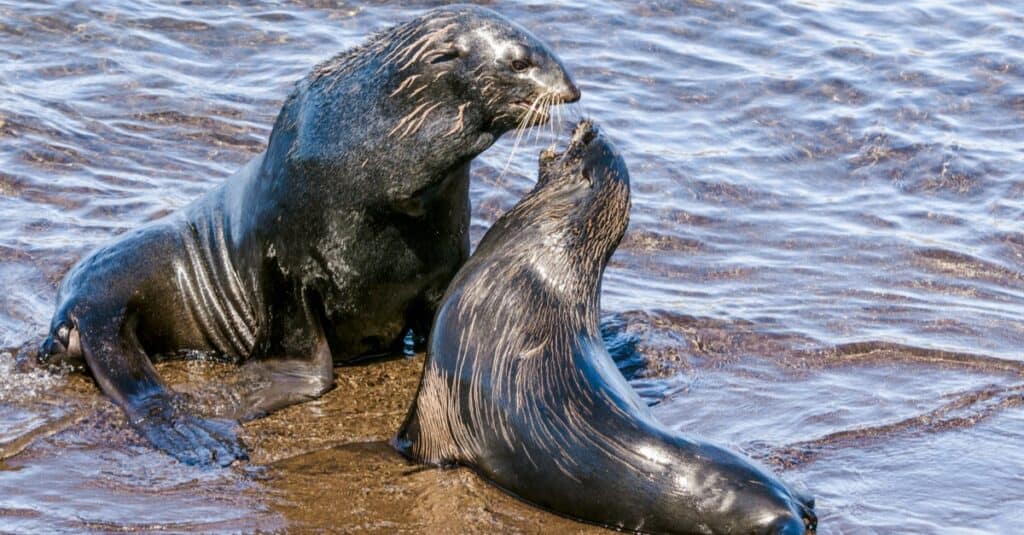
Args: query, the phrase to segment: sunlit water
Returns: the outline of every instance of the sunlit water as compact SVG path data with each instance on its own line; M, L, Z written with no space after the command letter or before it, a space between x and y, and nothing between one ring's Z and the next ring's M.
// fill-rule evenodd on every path
M912 1L885 5L833 1L695 2L564 2L553 8L528 1L492 6L547 40L573 72L585 95L580 107L615 139L632 172L633 207L630 229L605 278L603 305L610 339L624 348L623 370L666 423L756 456L817 497L822 533L1011 532L1019 528L1024 499L1024 117L1024 16L997 3ZM283 97L311 65L428 6L304 2L262 6L123 1L23 3L0 1L0 341L0 348L36 343L50 318L57 283L73 262L110 237L187 204L261 150ZM248 427L255 463L215 472L188 469L143 445L124 425L118 413L84 377L13 373L10 354L0 356L0 455L0 531L151 529L210 531L310 527L423 531L587 529L519 505L462 471L414 471L380 442L394 430L415 384L419 359L339 373L339 388L325 399ZM474 241L534 183L537 150L553 140L550 133L523 143L503 175L513 140L504 139L477 160L472 184ZM179 385L215 378L199 364L167 370Z

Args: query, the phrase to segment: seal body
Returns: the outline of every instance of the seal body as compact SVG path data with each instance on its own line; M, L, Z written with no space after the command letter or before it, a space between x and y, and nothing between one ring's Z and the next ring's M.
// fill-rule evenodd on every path
M532 126L546 118L536 107L579 99L579 92L557 58L529 32L491 11L469 5L438 9L370 38L367 42L322 64L298 84L286 100L272 130L267 149L220 186L177 213L120 236L79 262L62 281L50 332L41 352L46 359L83 357L103 391L126 410L131 423L154 444L185 462L227 464L245 454L232 421L206 420L190 414L157 375L147 355L185 350L211 351L245 364L249 388L239 393L238 417L251 417L322 394L333 385L333 365L392 351L409 328L425 333L448 282L468 256L469 162L513 126Z
M557 513L617 529L661 533L806 533L816 526L812 500L800 496L767 471L728 450L678 434L662 426L624 380L604 346L598 326L600 283L604 268L626 229L630 205L627 167L608 140L589 123L582 122L564 154L542 153L538 185L493 226L448 288L430 335L428 358L416 400L394 443L401 453L427 464L468 466L509 493Z

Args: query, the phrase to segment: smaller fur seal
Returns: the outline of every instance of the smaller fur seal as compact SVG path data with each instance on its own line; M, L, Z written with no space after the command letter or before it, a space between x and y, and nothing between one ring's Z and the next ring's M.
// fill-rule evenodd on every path
M469 255L469 168L472 160L511 128L535 126L548 119L548 105L578 100L580 93L557 57L531 33L493 11L473 6L449 6L431 11L382 32L316 67L287 97L270 135L267 149L231 177L182 210L118 237L81 260L62 281L49 333L41 351L45 359L84 359L102 391L124 409L132 426L157 447L186 463L226 465L246 455L233 420L206 419L190 412L180 397L163 383L148 356L196 349L246 363L236 417L250 418L321 395L333 386L333 366L397 349L409 328L425 334L447 284Z
M599 329L599 297L603 270L626 230L630 203L628 173L622 157L590 121L578 124L569 147L561 154L542 152L537 186L493 225L447 290L430 336L427 361L418 394L394 444L405 456L431 465L466 465L509 493L554 512L607 527L641 532L696 534L721 533L803 534L817 529L812 499L799 495L766 470L728 450L676 433L660 424L619 373L603 343Z

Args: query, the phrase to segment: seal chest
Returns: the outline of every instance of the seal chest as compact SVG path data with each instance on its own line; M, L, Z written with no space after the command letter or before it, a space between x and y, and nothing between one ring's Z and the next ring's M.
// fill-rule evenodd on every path
M563 154L542 152L537 186L493 225L449 287L435 321L419 393L394 443L401 453L433 465L466 465L506 491L540 506L571 517L619 529L660 533L806 533L817 526L812 501L795 493L771 473L733 452L671 431L660 424L622 377L604 346L598 328L600 283L604 268L626 230L629 208L629 178L625 163L608 140L591 123L583 121Z

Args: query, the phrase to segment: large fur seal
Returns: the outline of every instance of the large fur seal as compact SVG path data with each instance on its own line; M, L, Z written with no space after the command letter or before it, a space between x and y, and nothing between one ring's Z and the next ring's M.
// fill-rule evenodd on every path
M388 351L397 345L409 326L424 334L448 282L468 256L468 172L470 161L506 131L545 121L547 105L578 100L579 91L555 55L528 31L489 10L467 5L438 9L372 37L367 42L320 65L288 96L271 132L267 149L225 182L179 212L125 234L82 259L62 281L49 336L40 352L46 357L83 357L102 390L125 410L132 425L154 445L187 463L225 465L245 455L233 421L204 419L189 413L157 374L147 356L188 349L213 351L246 364L262 387L245 395L239 417L253 416L322 394L333 385L333 364Z
M580 123L565 153L542 152L538 185L493 225L448 289L430 335L428 359L415 402L394 443L407 456L432 465L466 465L515 496L560 514L618 529L660 533L764 533L799 534L816 529L813 501L795 494L773 475L725 449L680 435L660 425L617 370L602 341L598 323L602 272L627 227L630 200L627 168L613 147L588 121Z

